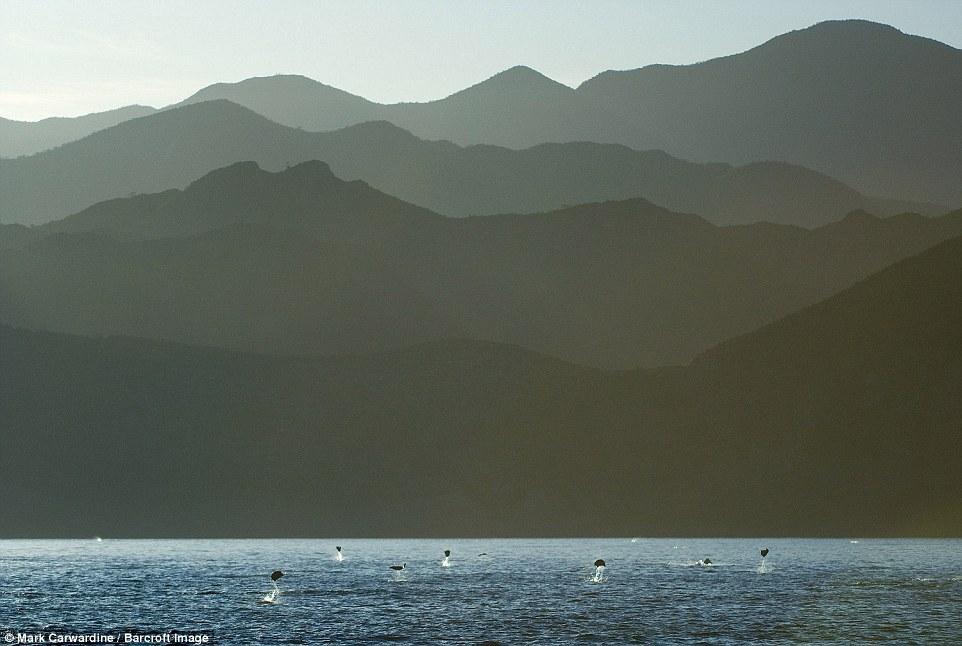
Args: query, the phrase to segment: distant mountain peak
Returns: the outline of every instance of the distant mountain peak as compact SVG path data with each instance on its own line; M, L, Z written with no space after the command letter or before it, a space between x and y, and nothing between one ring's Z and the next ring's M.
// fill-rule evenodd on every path
M543 80L554 81L538 71L528 66L522 65L515 65L491 77L488 80L498 78L536 80Z
M249 86L262 86L274 88L297 89L310 89L314 90L321 89L333 90L339 93L350 94L344 91L301 74L275 74L271 75L250 77L234 83L223 82L214 84L201 90L198 94L212 88L242 87Z
M273 84L282 83L286 83L302 85L318 85L318 82L303 75L295 74L274 74L276 75L259 76L251 77L234 82L227 81L214 83L202 88L195 94L199 94L212 89L255 84L269 83Z
M236 82L221 82L206 86L178 104L176 106L218 99L225 99L240 102L250 106L260 106L263 111L264 106L286 101L321 101L334 102L333 105L360 107L375 105L368 100L335 87L320 82L307 76L296 74L277 74L269 76L252 77Z
M497 81L500 82L521 82L533 84L539 84L557 87L567 87L557 81L530 67L523 65L516 65L490 77L487 82Z
M280 73L276 74L257 77L251 77L242 82L248 81L253 82L264 80L268 80L289 81L295 83L300 83L312 85L323 85L323 84L314 79L301 74L291 74Z
M883 38L903 38L908 36L896 28L886 24L859 19L850 19L846 20L832 20L819 22L805 28L790 31L770 39L768 43L801 39L826 39L830 41L846 42L854 40Z
M879 33L902 34L900 30L888 24L876 22L864 19L839 19L822 21L805 28L787 33L794 33L798 31L803 31L816 32L843 31L867 33Z
M801 47L830 50L839 47L844 47L859 41L871 43L883 48L895 43L904 42L910 39L927 41L951 49L948 45L926 38L905 33L890 25L862 19L825 20L803 28L783 33L745 51L693 63L679 65L656 63L639 68L619 70L605 70L588 79L578 86L579 89L586 88L626 75L631 75L651 71L670 71L680 69L694 69L720 61L727 61L756 52L767 52L773 49Z
M787 32L774 37L753 49L758 50L782 46L805 46L823 48L843 48L859 43L872 49L883 49L903 46L907 43L916 43L923 42L950 50L955 49L944 43L925 37L906 33L890 25L862 19L845 19L819 22L807 27Z
M548 77L532 68L522 65L516 65L492 76L485 80L455 94L454 96L474 93L480 91L509 92L524 92L541 91L571 93L573 89Z

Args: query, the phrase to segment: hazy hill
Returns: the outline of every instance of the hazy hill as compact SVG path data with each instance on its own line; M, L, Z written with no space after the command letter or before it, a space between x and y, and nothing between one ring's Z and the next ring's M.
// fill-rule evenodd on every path
M33 122L19 121L0 118L0 157L15 157L32 154L82 138L94 132L110 127L127 120L147 115L156 111L153 107L135 105L72 118L55 117Z
M262 115L268 115L271 120L294 127L301 127L317 131L335 130L351 124L378 119L380 106L365 99L299 75L277 75L269 77L255 77L236 83L219 83L206 87L173 107L214 100L225 99L245 106Z
M424 103L405 103L381 106L380 118L401 125L426 138L447 140L463 144L488 143L521 149L542 142L570 141L583 116L572 89L555 81L528 67L516 66L442 99Z
M377 118L387 120L427 139L446 139L462 145L484 143L523 148L546 142L585 141L621 143L637 149L659 149L684 159L736 163L775 160L799 164L837 178L864 193L948 204L962 204L962 126L957 107L962 101L962 52L939 42L906 34L886 25L856 20L824 22L779 36L746 52L685 66L654 65L634 70L604 72L571 90L526 67L513 68L441 100L424 103L374 106L355 97L358 111L345 110L340 102L332 112L344 121L330 118L326 86L311 81L322 100L303 90L289 91L289 76L217 85L202 91L203 98L225 98L246 105L279 122L309 129L330 129ZM259 97L273 94L268 106Z
M641 199L592 204L541 214L448 219L387 196L363 183L340 181L321 162L310 162L271 174L248 162L217 170L185 189L109 201L58 222L30 229L13 229L0 260L0 322L73 333L134 335L271 353L345 353L398 347L419 341L456 336L511 343L583 364L624 368L681 363L714 344L768 322L836 292L885 265L962 232L961 213L933 219L907 215L881 219L856 211L838 223L812 230L768 224L718 228L698 216L670 212Z
M368 243L382 237L394 239L409 227L446 221L444 217L380 192L361 181L343 181L335 176L328 165L319 161L307 161L275 173L263 171L255 162L236 163L209 173L192 183L184 190L173 190L105 201L59 221L51 222L32 229L38 234L105 231L118 238L139 240L155 238L186 236L237 225L269 225L280 229L307 230L325 241L360 239Z
M235 104L223 100L195 104L128 121L57 149L17 160L0 160L0 221L33 224L56 219L110 198L183 187L205 173L234 162L252 160L273 171L311 158L326 161L340 177L365 180L380 190L448 215L487 214L506 212L536 212L584 202L644 197L673 210L696 212L720 224L768 220L811 227L836 220L850 210L862 209L885 215L910 210L932 213L932 206L868 198L826 176L790 164L764 163L733 167L722 164L691 164L656 151L640 152L622 146L579 143L544 145L521 151L489 146L462 148L446 142L427 142L385 122L375 122L327 133L309 133L279 125Z
M690 367L631 373L604 373L576 367L515 348L467 341L440 341L386 354L332 358L275 359L126 338L90 339L0 327L0 448L2 536L196 536L707 535L962 535L962 481L958 474L962 411L962 237L890 267L826 301L708 352ZM51 468L36 468L39 454Z
M596 122L598 129L587 138L602 141L617 141L643 148L661 148L687 159L744 162L772 158L804 165L838 178L867 193L956 204L962 199L962 123L955 108L962 100L962 51L876 23L853 20L821 23L807 29L787 33L747 52L690 66L653 66L626 72L606 72L582 84L577 91L624 111L624 121ZM628 124L632 134L622 133L614 123Z

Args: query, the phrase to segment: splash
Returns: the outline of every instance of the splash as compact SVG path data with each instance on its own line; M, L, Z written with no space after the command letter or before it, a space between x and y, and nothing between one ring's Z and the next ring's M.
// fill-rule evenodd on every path
M595 568L594 574L589 580L594 583L603 583L606 579L605 575L606 565L606 561L603 559L596 559L593 564Z
M390 566L390 570L392 571L393 575L393 580L397 582L406 580L404 575L406 568L406 562L401 565L394 565Z
M276 603L278 596L279 598L280 592L279 588L277 585L276 581L272 581L273 589L262 599L262 603L272 604Z
M451 553L450 550L445 550L443 559L441 563L441 567L445 567L446 568L451 567L450 556Z
M590 578L592 583L603 583L608 579L605 575L606 566L602 565L595 567L594 575Z
M766 558L770 551L767 547L760 550L761 560L758 567L756 568L756 572L760 574L765 574L771 571L771 570L767 564Z
M334 557L334 560L338 562L342 562L344 559L344 555L343 555L341 546L336 546L336 553Z
M275 603L280 593L277 581L285 575L281 570L274 570L270 576L273 588L271 592L266 595L262 600L261 603L266 603L271 604Z

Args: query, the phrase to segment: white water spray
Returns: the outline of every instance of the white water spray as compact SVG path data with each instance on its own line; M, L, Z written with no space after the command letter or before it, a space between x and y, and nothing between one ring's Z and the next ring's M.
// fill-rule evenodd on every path
M266 595L262 600L262 603L267 603L271 604L275 603L280 594L280 592L277 581L285 575L281 570L275 570L270 576L273 588L271 592Z
M596 583L601 583L605 581L605 577L606 563L603 559L597 559L594 563L595 570L593 575L591 578L591 582Z
M761 559L759 564L757 568L756 567L756 572L760 574L766 574L770 572L771 568L768 564L766 558L769 552L767 548L760 550Z
M273 589L261 600L265 603L275 603L276 600L280 593L279 587L277 586L276 582L272 582Z
M391 571L392 569L394 580L397 581L401 581L405 580L404 576L404 572L406 569L406 562L401 565L394 565L390 566Z

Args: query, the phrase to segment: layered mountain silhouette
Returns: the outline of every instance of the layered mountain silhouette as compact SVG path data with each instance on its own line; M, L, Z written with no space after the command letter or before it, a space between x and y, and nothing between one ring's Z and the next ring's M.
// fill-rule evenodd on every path
M491 214L506 212L537 212L585 202L643 197L673 210L696 212L720 224L768 221L812 227L839 219L850 210L861 209L885 215L908 211L931 213L938 209L930 205L869 198L830 178L803 168L780 163L759 163L736 167L720 164L692 164L658 152L640 152L622 146L585 143L550 144L519 151L491 146L460 147L446 142L427 142L385 122L372 122L329 133L310 133L278 125L241 106L222 100L196 104L129 121L51 151L15 160L0 160L0 222L34 224L60 218L103 200L185 186L208 171L239 161L253 160L271 171L311 159L326 161L340 177L363 180L390 194L447 215Z
M469 341L438 341L390 353L332 358L272 358L128 338L82 338L0 326L0 415L0 484L5 489L3 536L193 536L708 535L958 535L962 530L962 482L958 477L962 411L962 238L955 238L892 266L824 301L705 353L689 367L615 374L577 367L513 347Z
M866 193L948 204L962 203L962 128L955 106L962 102L962 52L937 41L907 35L889 26L863 21L829 21L777 37L747 52L686 66L654 65L636 70L603 72L572 90L526 68L513 68L469 89L432 103L383 106L380 117L423 137L465 144L484 143L523 148L546 142L585 141L620 143L639 149L659 149L684 159L742 164L755 161L776 160L803 165L839 179ZM283 114L265 111L263 115L287 124ZM248 106L245 96L235 92L230 99ZM368 111L354 122L370 119Z
M0 536L76 536L809 535L962 536L962 238L962 176L962 50L867 21L838 21L784 34L746 52L691 65L604 72L572 89L521 65L435 102L382 105L301 76L283 75L212 85L165 109L131 106L76 118L0 123Z
M387 120L426 139L445 139L464 145L483 143L522 149L546 142L588 141L624 144L637 149L658 149L691 161L719 161L737 164L773 160L802 165L843 181L862 193L952 205L962 203L962 129L956 107L962 100L962 52L937 41L905 34L889 26L858 20L824 22L779 36L746 52L685 66L654 65L635 70L603 72L572 90L527 67L515 67L443 99L425 103L377 104L300 76L277 76L209 86L183 103L229 98L283 124L313 130L329 130L373 120ZM34 152L19 144L12 149L0 148L0 155L11 156L11 151ZM86 134L104 125L86 125ZM40 143L56 139L38 135Z
M244 162L213 172L185 189L109 201L40 228L6 227L0 231L0 321L19 326L95 335L124 334L277 354L372 352L440 338L463 337L515 344L581 364L622 368L683 363L715 343L752 329L834 293L888 264L962 232L962 212L932 219L910 214L883 219L855 211L840 222L812 230L769 224L720 228L697 216L671 212L640 199L592 204L540 214L449 219L381 193L362 182L341 182L322 162L308 162L274 174Z

